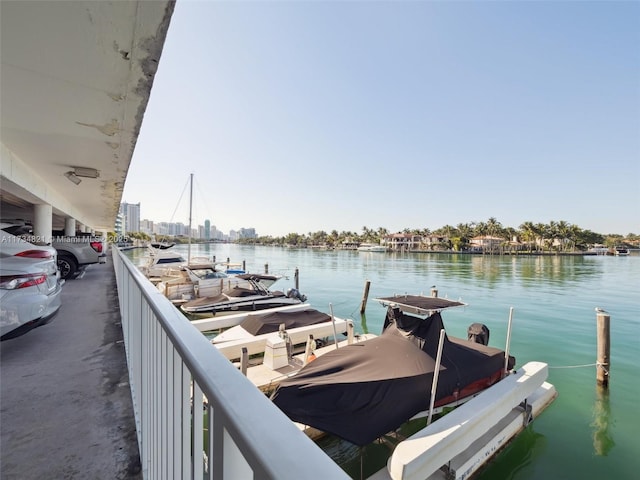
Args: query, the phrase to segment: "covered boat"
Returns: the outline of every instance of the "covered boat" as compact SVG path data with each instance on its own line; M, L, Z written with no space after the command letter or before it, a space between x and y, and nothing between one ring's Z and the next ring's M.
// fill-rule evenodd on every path
M296 372L303 365L299 362L291 357L296 352L307 346L310 336L314 339L315 344L308 347L314 349L319 345L325 344L332 338L334 344L338 342L338 335L347 334L351 321L335 317L309 307L299 310L262 311L250 314L238 325L226 330L213 338L211 342L223 355L231 360L242 358L244 348L247 355L267 356L267 345L271 343L269 368L273 370L287 366L294 366ZM273 345L274 338L277 344L282 339L286 354L282 355L283 351L274 354ZM278 383L272 380L270 384Z
M283 324L285 330L289 331L323 323L331 322L332 318L330 315L311 308L300 311L276 311L263 315L249 315L240 324L225 331L215 337L212 341L213 344L244 338L251 338L272 333L278 332Z
M382 334L378 337L326 353L304 367L297 375L282 382L272 396L273 402L292 420L338 436L361 447L397 428L417 414L429 409L432 382L435 369L440 332L444 327L439 310L464 304L436 297L414 296L403 296L377 299L388 307ZM505 352L479 343L445 336L434 406L454 404L487 388L505 376ZM508 369L513 367L515 359L509 356ZM428 316L424 318L406 312Z

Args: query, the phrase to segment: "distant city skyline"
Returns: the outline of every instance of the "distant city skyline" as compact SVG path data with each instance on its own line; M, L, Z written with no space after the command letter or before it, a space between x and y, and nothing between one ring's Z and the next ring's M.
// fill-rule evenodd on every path
M135 203L121 202L119 212L114 229L118 234L122 234L140 232L152 235L183 236L189 236L189 224L179 221L171 222L161 221L145 218L140 218L140 213L142 206L141 202ZM256 236L256 232L254 228L242 228L235 230L231 229L226 233L217 229L215 225L211 223L210 219L205 219L202 223L192 222L191 229L191 235L197 238L225 240L232 239L239 237L248 237L252 238Z

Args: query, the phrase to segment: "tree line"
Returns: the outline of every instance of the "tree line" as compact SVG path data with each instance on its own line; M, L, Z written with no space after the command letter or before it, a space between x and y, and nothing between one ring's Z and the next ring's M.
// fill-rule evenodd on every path
M471 239L480 236L489 236L502 239L506 245L515 239L530 250L559 251L584 251L593 246L599 244L611 248L618 246L637 247L640 242L640 236L632 233L625 236L617 234L603 234L584 229L563 220L544 223L524 222L517 228L503 226L494 216L485 221L479 222L461 223L455 226L447 225L434 230L428 228L416 229L405 228L401 233L423 237L443 237L437 249L463 251L469 248ZM286 245L302 247L319 246L330 248L339 248L346 243L380 243L382 239L391 233L384 227L373 229L364 225L361 232L331 230L329 233L323 230L304 234L290 233L282 237L262 236L255 238L241 238L237 243L271 245Z

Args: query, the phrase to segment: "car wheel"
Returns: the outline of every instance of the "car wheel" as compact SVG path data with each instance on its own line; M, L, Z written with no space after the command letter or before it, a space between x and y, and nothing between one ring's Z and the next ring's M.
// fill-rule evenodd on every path
M59 256L57 260L57 264L60 271L61 278L66 279L71 278L75 274L77 270L77 266L75 261L71 257L65 256Z

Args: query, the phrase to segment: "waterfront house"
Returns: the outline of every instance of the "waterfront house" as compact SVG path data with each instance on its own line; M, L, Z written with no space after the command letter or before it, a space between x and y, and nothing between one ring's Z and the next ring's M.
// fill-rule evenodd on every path
M499 252L501 245L506 241L502 238L493 236L486 235L484 236L477 236L470 239L470 251L473 252L485 253L494 252Z

